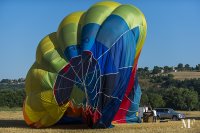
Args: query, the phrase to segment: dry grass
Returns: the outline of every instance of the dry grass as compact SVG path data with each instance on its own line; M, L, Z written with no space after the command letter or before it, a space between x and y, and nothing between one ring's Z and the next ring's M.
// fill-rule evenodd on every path
M195 117L196 119L200 119L200 111L176 111L182 113L186 115L186 117Z
M173 74L174 75L174 79L182 80L187 79L192 79L197 78L195 79L200 78L200 72L172 72L169 74Z
M78 125L56 125L50 128L40 129L32 129L26 125L24 121L23 120L22 112L20 111L0 111L0 133L9 132L13 133L17 132L22 133L28 133L26 132L33 133L52 133L63 132L86 133L93 133L91 132L100 133L108 133L106 132L113 133L117 132L122 133L150 133L169 133L173 132L180 133L200 133L200 120L196 120L194 124L193 125L192 124L190 129L182 128L181 129L182 123L181 121L171 121L163 123L158 122L156 123L151 123L131 124L116 124L114 128L108 129L89 129L88 130L86 126ZM193 112L182 112L184 113L189 117L194 117L199 118L200 116L200 111L197 111Z

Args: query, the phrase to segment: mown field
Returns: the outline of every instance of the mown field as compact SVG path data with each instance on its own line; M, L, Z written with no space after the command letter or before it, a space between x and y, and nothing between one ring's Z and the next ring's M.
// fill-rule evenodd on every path
M200 78L200 72L173 72L169 73L174 75L174 79L180 80L189 79Z
M9 132L13 133L17 132L22 133L48 133L56 133L61 132L84 133L93 133L91 132L98 133L148 133L174 133L172 132L179 133L200 133L200 111L188 112L182 112L186 114L186 116L191 118L192 119L196 118L195 122L191 120L191 128L181 128L182 126L182 121L171 121L160 123L158 120L157 123L151 123L131 124L116 124L114 128L106 129L87 129L87 127L83 125L56 125L49 128L39 129L33 129L27 126L23 120L22 112L20 111L0 111L0 133L5 133ZM187 122L187 121L188 120L184 121Z

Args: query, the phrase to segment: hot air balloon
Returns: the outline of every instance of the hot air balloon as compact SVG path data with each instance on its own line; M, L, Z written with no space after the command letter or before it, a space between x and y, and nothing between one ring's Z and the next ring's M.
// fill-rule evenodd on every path
M137 122L138 118L137 113L140 101L141 93L137 78L137 67L138 59L142 49L145 40L147 27L145 18L143 14L139 9L132 5L123 5L119 3L111 1L103 1L92 6L85 12L75 12L65 17L60 24L57 32L52 33L43 38L37 47L36 56L36 60L28 72L26 77L25 88L26 96L23 107L23 113L25 121L29 126L37 128L50 126L60 122L69 123L85 123L92 128L107 128L111 126L111 123L120 123Z

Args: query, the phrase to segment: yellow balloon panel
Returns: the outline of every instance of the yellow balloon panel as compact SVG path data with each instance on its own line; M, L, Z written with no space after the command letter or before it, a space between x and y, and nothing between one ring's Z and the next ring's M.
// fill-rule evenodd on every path
M36 54L36 62L50 71L56 73L58 73L60 69L62 69L67 63L65 59L63 58L64 56L60 53L58 45L58 41L56 39L56 33L53 33L47 36L39 43Z

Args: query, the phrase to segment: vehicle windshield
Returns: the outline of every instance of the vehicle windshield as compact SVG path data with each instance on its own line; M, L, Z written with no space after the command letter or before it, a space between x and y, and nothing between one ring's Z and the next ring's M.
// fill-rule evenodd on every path
M176 112L172 109L170 109L170 112Z

